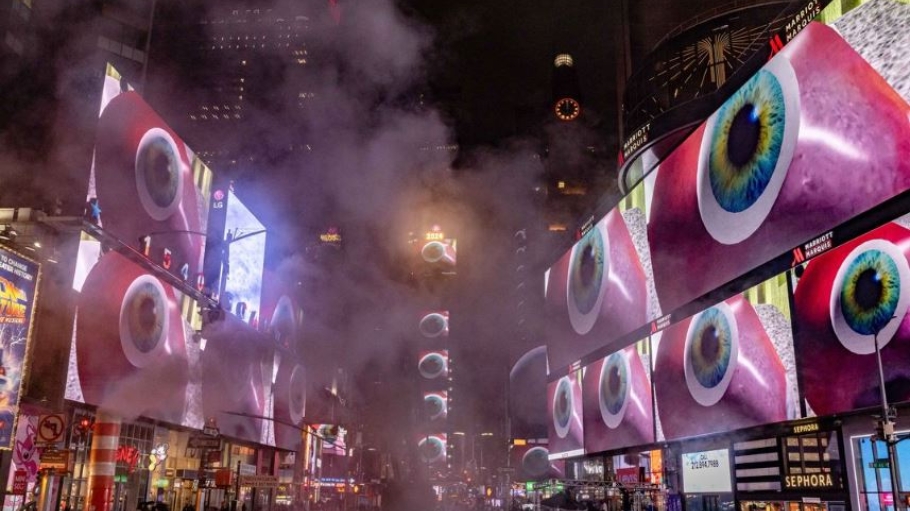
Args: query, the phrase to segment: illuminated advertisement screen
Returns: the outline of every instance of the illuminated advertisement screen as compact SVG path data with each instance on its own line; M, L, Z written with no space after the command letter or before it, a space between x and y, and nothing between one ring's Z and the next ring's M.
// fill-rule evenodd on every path
M418 363L418 371L423 378L429 380L444 380L448 378L449 371L448 362L448 350L425 351L419 352Z
M411 244L416 250L418 254L418 264L421 268L415 271L421 274L436 273L443 275L455 275L457 259L457 241L444 232L439 225L434 225L423 233L412 233Z
M647 339L593 362L584 369L583 394L585 451L589 453L654 443L654 426L651 377L649 368L650 358Z
M323 439L323 453L341 456L347 456L347 448L346 444L347 430L337 425L323 424L315 424L313 427L318 435Z
M202 272L207 216L212 173L181 139L138 94L123 83L117 70L108 64L105 76L92 165L86 201L86 216L107 234L132 247L176 276L195 285ZM84 236L79 248L74 287L79 292L90 273L104 256L100 241Z
M910 6L890 0L873 0L849 12L836 22L836 29L813 21L659 164L621 204L597 223L546 274L546 300L551 314L547 333L553 367L563 367L659 317L675 311L726 285L730 293L742 291L737 279L842 224L910 189L910 81L905 73L907 56L890 50L903 42L893 27L910 21Z
M732 481L728 448L709 451L686 453L682 454L683 491L687 493L732 493Z
M654 352L653 377L658 423L658 440L673 439L732 430L799 418L799 401L796 384L789 302L786 275L781 275L683 320L652 336L652 345Z
M439 422L443 421L447 418L448 410L448 391L436 391L434 392L425 392L423 398L423 417L430 422Z
M270 338L273 345L281 349L274 386L274 429L276 446L294 451L300 443L300 433L307 402L308 374L303 356L303 311L297 299L297 279L282 273L264 272L260 314L257 326L260 334ZM217 377L230 378L231 364L224 366L212 364L213 379ZM257 394L248 386L241 391L251 409L258 403ZM229 350L224 352L225 362L230 360L231 355ZM267 358L270 350L265 350L263 356ZM252 365L251 360L245 360L246 364ZM239 357L235 364L241 363ZM239 322L239 318L232 316Z
M418 330L423 337L428 338L444 337L449 335L449 311L428 311L419 317Z
M273 411L274 422L275 446L286 449L293 450L301 443L301 434L300 430L305 416L307 396L307 373L303 362L293 355L283 355L279 363L273 389L274 404Z
M598 222L547 272L546 291L546 304L551 320L548 326L549 353L551 366L561 367L643 325L660 314L650 299L653 295L647 244L645 234L645 217L641 207L626 207L622 212L619 206Z
M548 433L548 409L546 398L548 368L547 363L547 351L546 346L539 346L523 354L514 364L509 374L509 413L512 435L518 438L545 438Z
M30 342L39 278L39 264L4 248L0 248L0 449L12 449L15 440L16 424L20 400L20 388L27 365L26 359Z
M266 240L265 228L234 193L233 182L226 187L216 187L211 197L211 212L209 236L218 240L209 239L207 259L206 283L212 298L220 302L222 307L256 328L261 318L261 299Z
M417 445L419 459L420 463L431 466L438 465L445 465L447 461L447 433L436 433L419 436L416 443Z
M573 371L557 380L549 382L547 386L547 402L549 419L548 424L548 434L551 460L581 455L584 451L582 388L582 369Z
M549 456L549 450L547 444L528 444L524 445L512 445L510 452L510 465L516 469L514 482L543 481L553 478L564 478L564 461L560 460L550 461Z
M907 362L910 351L910 244L910 214L863 235L824 254L795 269L794 288L794 343L801 380L801 389L810 413L826 415L880 405L879 375L875 353L875 336L880 348L887 394L890 402L910 401L910 367Z
M890 84L833 28L813 21L684 141L647 179L650 190L648 233L658 298L666 313L722 285L910 188L910 104L895 89L907 91L907 76L893 70ZM886 1L859 7L838 21L839 30L852 24L852 32L894 34L893 25L910 19L908 6ZM889 4L889 16L864 16L864 11L873 4ZM890 62L878 67L906 68L899 63Z
M102 250L101 242L83 234L79 247L74 283L76 311L65 398L116 411L127 417L144 417L200 430L208 418L215 418L220 432L229 437L274 445L276 435L272 417L276 407L287 407L281 418L291 421L303 413L303 397L284 388L302 379L302 370L295 373L293 357L285 357L277 368L274 345L263 339L265 335L233 315L212 324L203 333L197 303L126 256L122 250ZM205 283L201 277L212 174L156 113L121 80L116 70L109 65L105 77L86 212L103 232L131 246L154 263L198 287Z

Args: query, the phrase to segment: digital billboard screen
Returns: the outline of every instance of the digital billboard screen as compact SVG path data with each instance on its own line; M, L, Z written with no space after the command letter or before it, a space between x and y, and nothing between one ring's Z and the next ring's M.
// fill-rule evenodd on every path
M416 443L417 445L419 461L423 464L430 466L441 465L445 465L447 461L447 433L433 433L419 436Z
M547 379L548 370L547 361L547 350L545 346L539 346L528 351L518 359L510 371L509 380L509 413L512 436L519 438L545 438L548 433L548 428Z
M726 431L798 418L799 410L788 292L785 274L781 275L670 326L652 336L654 354L653 377L658 423L659 441Z
M561 460L553 461L549 460L549 450L547 444L529 444L522 445L512 445L510 451L510 466L515 468L514 482L543 481L553 478L565 478L564 467L565 462Z
M24 374L28 366L27 357L31 341L32 327L38 290L39 276L39 264L5 248L0 247L0 449L11 449L15 440L16 421L19 414L20 392Z
M591 453L651 443L655 440L649 351L646 339L596 361L584 368L583 391L585 453Z
M318 435L323 439L323 453L341 456L347 456L347 444L346 446L347 433L346 429L337 425L327 424L315 424L313 427Z
M297 387L306 377L293 356L276 357L276 343L245 321L231 315L203 326L196 301L136 262L136 255L108 249L101 241L84 234L79 245L74 281L76 311L65 394L66 399L118 411L125 416L139 416L198 429L213 417L222 433L229 437L274 445L277 437L291 445L299 444L299 435L276 429L272 419L277 408L282 422L301 420L306 396ZM101 238L116 238L198 290L205 283L201 277L212 174L164 121L124 82L110 64L105 75L88 196L87 217L102 233ZM259 227L238 209L236 227Z
M548 270L545 291L549 321L547 329L550 363L554 368L562 367L638 328L661 314L654 298L647 243L643 201L636 203L630 200L613 210L590 228L584 236Z
M448 391L436 391L434 392L425 392L423 398L423 417L426 421L434 423L445 421L448 415Z
M86 201L86 217L106 234L132 247L174 275L195 285L201 276L207 224L208 207L212 173L155 111L122 80L117 70L108 64L105 74L101 108L97 126L93 159ZM100 241L84 235L79 248L73 288L80 292L84 281L101 258L105 255Z
M411 232L410 244L417 251L414 272L419 275L426 276L435 275L452 276L456 274L457 258L457 240L450 236L438 225L433 225L424 232Z
M719 449L717 450L686 453L682 454L682 464L683 490L687 493L732 493L732 479L729 449Z
M262 313L261 304L263 272L267 237L265 227L235 194L233 182L225 186L216 186L211 197L211 213L208 234L206 270L206 285L212 298L219 302L224 309L234 314L244 321L256 327L261 320Z
M550 452L550 459L556 459L577 456L584 453L584 446L582 388L582 369L577 369L554 381L549 382L547 386L548 426L548 432Z
M885 384L889 400L895 402L910 400L910 368L907 363L910 350L910 216L905 216L861 236L811 260L795 270L794 289L794 341L803 394L810 414L827 415L880 405L880 384L875 349L876 335L881 353Z
M418 362L418 370L421 376L427 380L446 380L449 374L448 359L448 350L440 350L430 351L424 350L419 353Z
M449 311L441 310L435 311L428 311L419 317L418 329L423 337L427 338L446 337L449 333Z
M890 84L832 28L813 21L700 126L649 177L650 195L648 232L658 298L665 313L684 305L809 240L909 189L910 185L910 106L894 87L906 87L907 75ZM881 18L882 28L870 25L861 30L894 33L893 25ZM845 16L859 22L864 6ZM895 13L907 14L907 8L895 6Z
M546 298L551 315L547 333L552 365L559 369L598 349L610 347L624 335L663 315L671 314L697 301L703 307L745 289L743 275L768 268L768 262L910 190L910 79L902 71L906 57L889 51L904 41L894 27L910 20L910 8L896 1L874 0L856 8L836 21L836 29L814 21L801 31L654 169L618 206L586 232L583 238L547 271ZM705 295L724 293L712 299Z

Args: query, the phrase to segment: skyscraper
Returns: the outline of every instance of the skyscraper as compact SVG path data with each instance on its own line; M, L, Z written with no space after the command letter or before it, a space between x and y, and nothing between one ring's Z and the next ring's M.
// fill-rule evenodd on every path
M169 5L162 8L153 43L153 68L156 76L152 94L198 148L200 157L216 168L229 173L235 168L267 160L281 159L312 150L299 132L302 116L316 95L310 86L311 72L310 41L314 11L323 21L328 12L325 8L315 9L309 2L264 6L254 2L218 2L205 8ZM179 38L186 40L188 31L193 44L171 47ZM275 124L279 120L284 130L265 129ZM179 95L173 93L175 87L182 87Z

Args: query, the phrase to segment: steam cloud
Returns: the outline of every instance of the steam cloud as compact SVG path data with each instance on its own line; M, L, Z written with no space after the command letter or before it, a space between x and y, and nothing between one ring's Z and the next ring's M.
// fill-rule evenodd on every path
M352 399L364 402L367 392L379 392L374 415L363 419L387 426L380 436L392 445L407 436L400 431L420 397L416 387L410 402L401 387L416 370L416 324L421 311L441 308L453 310L451 348L458 360L459 382L454 412L461 424L476 424L491 395L505 407L503 392L508 375L509 327L512 311L512 232L539 222L539 200L533 192L544 171L535 140L512 140L494 148L463 153L460 168L453 171L455 135L446 116L425 101L427 65L441 56L432 52L434 32L401 12L391 0L339 2L342 22L336 23L323 2L312 2L307 46L311 60L303 79L267 48L257 56L260 71L268 76L267 102L245 102L243 130L223 138L224 147L248 148L251 163L231 169L212 168L233 176L238 194L267 227L286 257L272 267L280 278L299 282L304 299L306 342L312 349L307 369L330 367L333 357L350 370ZM59 30L45 62L54 62L54 73L37 73L45 64L24 67L9 81L32 108L18 113L8 126L0 126L0 205L38 205L63 196L71 214L81 213L93 141L87 135L98 111L85 100L99 84L94 59L71 48L94 48L96 19L65 6L52 20L68 19L42 28L44 35ZM188 125L182 108L205 101L205 92L191 87L193 78L209 71L195 62L180 62L180 52L167 53L168 40L178 34L195 44L206 41L199 25L178 24L154 30L147 99L192 147L202 128ZM459 239L459 275L444 299L415 283L407 273L407 231L425 228L435 222ZM305 256L311 234L330 225L340 225L345 241L344 266L330 271ZM173 17L201 20L205 8L224 8L220 2L159 2L159 9ZM299 12L299 1L255 2L256 8ZM315 93L302 113L297 104L300 90ZM37 95L29 84L45 79ZM45 138L29 138L34 131Z

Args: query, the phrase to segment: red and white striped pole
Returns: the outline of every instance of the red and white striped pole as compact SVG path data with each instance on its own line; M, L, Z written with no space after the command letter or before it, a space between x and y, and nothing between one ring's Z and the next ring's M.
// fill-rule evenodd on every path
M121 427L121 418L103 412L99 412L96 416L93 431L92 443L89 457L88 478L88 494L83 511L113 511L116 464L116 457Z

